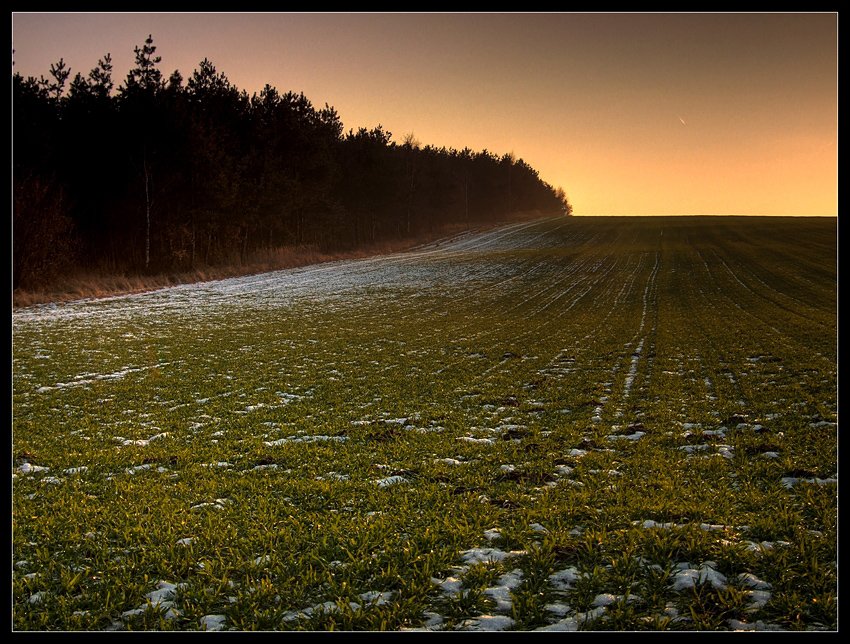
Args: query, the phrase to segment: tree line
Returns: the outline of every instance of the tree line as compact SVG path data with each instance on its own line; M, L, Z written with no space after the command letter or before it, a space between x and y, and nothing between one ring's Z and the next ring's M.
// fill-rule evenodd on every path
M239 90L205 58L186 80L177 70L165 79L152 37L135 48L135 64L121 84L115 87L111 57L107 53L87 75L73 75L62 58L40 79L13 73L13 287L37 285L62 272L80 267L112 272L154 273L245 262L256 250L311 245L326 251L344 251L391 239L415 237L449 224L477 225L518 211L571 212L564 192L541 180L535 170L514 155L421 146L411 133L398 144L382 126L345 131L336 110L327 105L318 110L302 93L282 92L267 84L258 94Z

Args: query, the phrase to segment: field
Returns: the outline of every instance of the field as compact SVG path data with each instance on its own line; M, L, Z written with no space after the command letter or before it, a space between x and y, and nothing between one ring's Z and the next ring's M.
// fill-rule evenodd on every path
M327 264L115 298L19 309L13 313L12 504L13 628L17 630L836 630L837 617L837 220L809 218L558 218L516 224L387 257Z

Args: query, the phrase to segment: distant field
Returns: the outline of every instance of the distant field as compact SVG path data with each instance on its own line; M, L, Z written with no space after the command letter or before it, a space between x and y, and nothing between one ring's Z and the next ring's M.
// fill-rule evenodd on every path
M13 314L13 627L17 630L385 630L746 630L837 629L837 220L780 218L560 218L509 226L399 255L309 267L116 298L20 309Z

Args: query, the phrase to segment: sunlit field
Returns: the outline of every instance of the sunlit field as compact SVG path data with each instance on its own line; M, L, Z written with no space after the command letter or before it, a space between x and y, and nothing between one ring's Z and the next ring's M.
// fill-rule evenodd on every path
M123 297L20 309L13 313L13 627L17 630L774 630L837 629L837 219L816 218L558 218L513 225L388 257L335 263Z

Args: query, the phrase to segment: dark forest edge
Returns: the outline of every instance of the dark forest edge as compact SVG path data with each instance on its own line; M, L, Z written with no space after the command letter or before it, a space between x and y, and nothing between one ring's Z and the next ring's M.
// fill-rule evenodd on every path
M410 132L399 145L382 126L345 131L336 110L328 105L317 110L302 93L280 93L268 84L257 95L239 90L205 58L185 83L179 70L164 79L151 36L142 46L135 48L135 66L116 89L113 83L111 57L107 53L87 75L71 75L62 58L40 79L13 73L13 301L17 305L159 287L171 283L216 278L403 249L454 232L485 227L531 214L572 213L564 192L540 179L536 170L513 155L422 146Z

